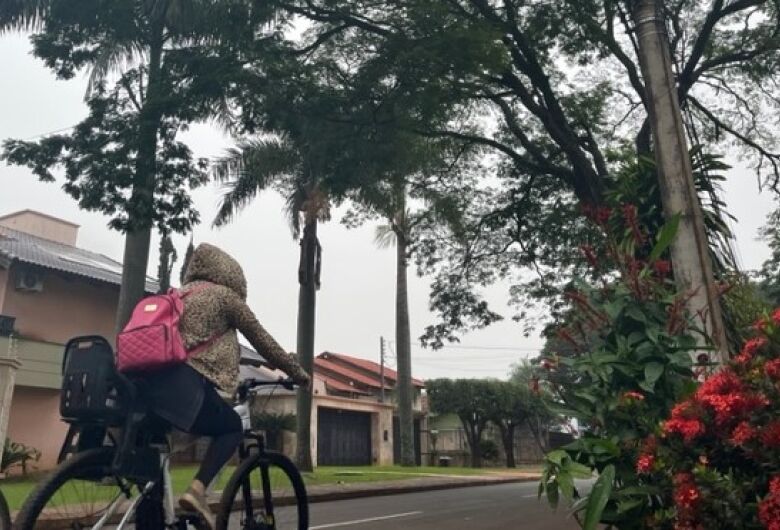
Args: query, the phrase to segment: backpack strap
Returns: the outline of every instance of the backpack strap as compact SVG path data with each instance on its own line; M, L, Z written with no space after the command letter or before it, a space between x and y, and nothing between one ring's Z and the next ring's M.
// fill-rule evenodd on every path
M181 291L181 289L178 290L179 294L179 298L183 299L193 294L197 293L214 286L214 284L210 282L206 281L201 281L201 283L186 291ZM175 290L171 287L171 291Z

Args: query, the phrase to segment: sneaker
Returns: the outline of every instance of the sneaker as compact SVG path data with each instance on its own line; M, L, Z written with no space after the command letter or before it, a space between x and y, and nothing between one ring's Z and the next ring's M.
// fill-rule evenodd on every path
M179 504L181 508L187 511L196 513L207 523L209 530L216 530L216 518L215 516L209 507L206 496L195 491L191 488L189 488L182 496L179 501Z

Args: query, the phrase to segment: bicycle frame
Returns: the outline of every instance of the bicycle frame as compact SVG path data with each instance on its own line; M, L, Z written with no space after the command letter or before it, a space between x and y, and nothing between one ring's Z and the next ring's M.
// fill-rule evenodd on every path
M113 518L124 500L129 499L130 503L116 530L123 530L130 522L143 498L156 486L156 482L148 482L141 493L133 497L128 497L125 491L120 493L112 502L104 514L92 528L92 530L102 530L103 526ZM177 519L175 507L175 499L170 470L170 454L168 446L161 449L160 457L163 485L163 509L165 526L172 529L179 522L185 522ZM264 436L251 432L251 420L247 397L243 396L233 408L240 417L244 434L244 439L255 442L249 445L242 443L239 447L239 459L243 460L249 456L250 451L254 448L260 451L265 451ZM219 473L209 489L216 483L224 468Z

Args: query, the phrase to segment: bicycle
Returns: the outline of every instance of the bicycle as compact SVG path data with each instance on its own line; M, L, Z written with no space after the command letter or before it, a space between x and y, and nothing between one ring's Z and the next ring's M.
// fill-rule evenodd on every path
M148 530L160 528L179 530L207 528L206 524L195 514L177 514L174 505L173 483L169 463L171 448L168 442L169 425L148 412L140 401L136 384L114 371L112 384L106 395L110 396L113 411L101 423L92 416L86 421L71 423L83 428L75 435L70 434L61 454L61 463L49 477L37 486L25 502L14 523L14 530L61 528L98 530L110 528L118 530L129 528L134 520L135 527ZM252 431L249 419L249 397L255 389L265 386L280 386L292 390L295 385L289 380L267 381L248 379L239 385L234 408L241 417L244 428L244 440L239 449L239 463L224 488L217 512L217 530L308 530L308 505L305 487L301 475L291 460L281 454L266 450L263 435ZM63 398L74 399L74 389L79 390L81 381L77 376L75 385L63 386ZM118 436L111 427L122 426ZM100 348L110 348L104 340ZM124 421L117 421L120 415L125 415ZM89 337L91 341L104 339ZM95 440L102 441L95 448Z

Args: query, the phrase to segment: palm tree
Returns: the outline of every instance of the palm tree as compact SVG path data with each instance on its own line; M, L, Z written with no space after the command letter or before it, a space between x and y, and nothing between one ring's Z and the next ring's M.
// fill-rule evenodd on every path
M243 142L214 164L214 172L217 180L226 184L227 189L214 222L214 226L223 226L233 219L237 212L247 206L261 191L274 188L286 194L286 214L294 239L300 239L300 258L298 271L299 289L297 331L297 355L302 366L308 373L313 374L316 313L316 293L320 286L321 248L317 234L318 223L330 219L330 205L327 194L322 189L303 151L297 148L289 137L278 135L276 137ZM308 389L299 389L297 395L297 465L308 472L313 469L311 442L312 387Z
M376 241L380 247L396 246L396 279L395 324L396 348L398 378L396 390L398 403L401 465L412 466L416 465L415 450L413 409L414 395L414 388L412 384L410 316L408 302L408 258L411 228L409 218L409 213L406 208L406 186L402 183L396 183L393 187L391 200L387 204L386 213L388 224L378 227Z

